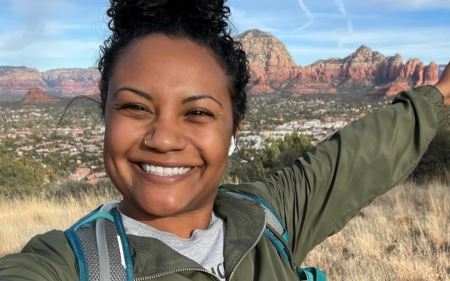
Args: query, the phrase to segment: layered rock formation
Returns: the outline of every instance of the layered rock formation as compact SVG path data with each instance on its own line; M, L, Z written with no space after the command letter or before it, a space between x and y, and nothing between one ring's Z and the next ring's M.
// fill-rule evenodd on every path
M269 33L256 30L248 30L235 38L242 43L248 57L251 73L251 80L249 84L249 92L253 94L266 93L289 93L293 95L323 93L334 94L342 92L350 92L357 87L364 87L366 92L371 89L373 94L384 94L391 95L410 87L433 83L437 82L440 67L434 63L425 66L419 59L409 59L405 64L400 54L386 57L380 53L372 50L366 46L362 46L353 53L342 59L335 58L326 60L320 60L308 66L302 67L296 64L284 45L276 38ZM38 87L54 95L62 96L93 95L98 93L97 83L99 76L97 69L59 69L42 72L26 67L0 67L0 94L23 96L31 87Z
M32 87L34 88L29 89L26 95L21 99L21 103L25 105L48 104L50 104L58 102L58 99L45 93L42 89L37 87Z
M247 55L250 65L251 81L249 85L250 92L271 92L285 88L290 79L295 75L297 67L291 56L283 44L276 38L268 33L257 30L250 30L236 37L236 40L240 41Z
M99 93L97 85L99 77L99 72L95 69L91 68L85 69L61 69L51 70L44 72L40 72L35 69L24 67L0 66L0 95L9 95L21 97L25 95L30 89L35 87L57 96L65 96L69 97L79 95L91 95Z
M93 68L88 69L63 69L51 70L43 73L43 80L47 83L48 87L47 88L49 92L53 92L63 96L89 95L93 95L98 93L98 89L97 85L100 77L99 72Z
M30 68L22 67L15 67L5 66L0 68L0 94L7 95L11 95L22 96L27 93L28 90L33 87L38 87L44 89L47 87L46 82L42 79L41 74L38 70Z
M388 57L365 46L361 46L353 53L342 59L335 59L321 60L304 67L297 66L283 44L274 37L268 33L257 30L250 30L237 37L248 55L251 73L250 93L275 93L280 91L289 92L294 95L303 94L323 93L334 94L357 87L373 88L373 94L391 94L399 89L403 90L410 87L437 83L439 66L433 63L425 67L419 59L410 59L404 65L402 57L398 54Z

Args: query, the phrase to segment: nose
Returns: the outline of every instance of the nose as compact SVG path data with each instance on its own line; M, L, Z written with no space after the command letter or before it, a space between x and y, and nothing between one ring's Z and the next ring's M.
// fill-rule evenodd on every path
M158 120L154 120L151 125L147 134L144 136L143 141L144 146L155 151L162 153L166 152L183 150L186 146L188 142L186 137L183 133L182 129L178 127L176 123L172 120L164 120L160 119Z

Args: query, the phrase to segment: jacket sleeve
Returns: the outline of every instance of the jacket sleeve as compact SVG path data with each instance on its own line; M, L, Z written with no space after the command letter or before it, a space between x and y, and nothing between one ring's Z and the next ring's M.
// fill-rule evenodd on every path
M284 219L290 237L289 240L295 263L300 264L311 249L329 236L339 231L363 207L401 181L415 168L436 133L443 109L441 95L433 86L426 86L398 94L392 105L384 109L371 114L350 124L337 132L327 140L317 145L313 151L296 160L292 166L280 170L268 178L257 182L242 185L239 189L259 195L269 201Z
M78 280L78 276L75 264L75 258L69 245L62 231L51 231L45 234L36 236L30 240L20 253L8 255L0 259L0 280L5 281L54 281L58 280L65 281L73 281Z

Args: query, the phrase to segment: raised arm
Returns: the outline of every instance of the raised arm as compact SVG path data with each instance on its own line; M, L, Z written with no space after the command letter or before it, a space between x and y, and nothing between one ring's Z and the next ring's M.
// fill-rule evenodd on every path
M350 124L319 145L312 151L296 161L294 165L280 170L268 179L239 187L246 191L258 194L272 203L285 220L290 236L290 243L297 263L301 262L309 250L329 236L339 231L358 211L372 200L406 178L416 166L436 133L438 126L438 120L442 114L442 95L448 101L450 85L450 67L447 67L444 77L435 87L431 86L422 87L399 94L391 106L363 118Z

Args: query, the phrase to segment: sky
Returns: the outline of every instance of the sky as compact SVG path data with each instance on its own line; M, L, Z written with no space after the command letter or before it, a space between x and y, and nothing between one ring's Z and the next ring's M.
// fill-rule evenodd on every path
M409 58L419 58L427 64L433 61L443 65L450 61L450 0L275 0L229 0L232 14L233 33L237 34L255 28L272 33L283 42L298 65L306 66L318 60L334 57L342 58L355 51L359 46L364 45L387 56L399 53L405 61ZM105 0L0 0L0 65L25 66L43 71L56 68L91 67L96 64L101 43L108 35L106 9L109 2Z

